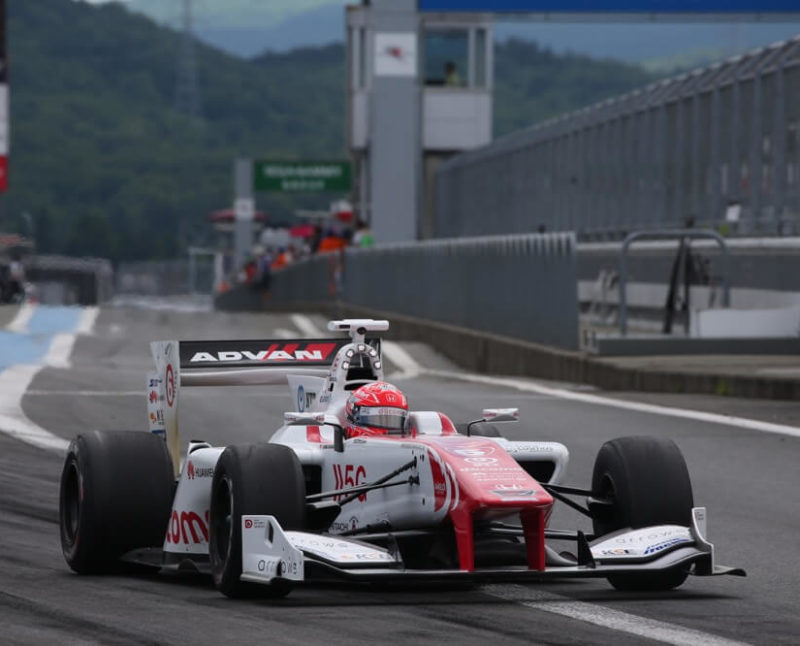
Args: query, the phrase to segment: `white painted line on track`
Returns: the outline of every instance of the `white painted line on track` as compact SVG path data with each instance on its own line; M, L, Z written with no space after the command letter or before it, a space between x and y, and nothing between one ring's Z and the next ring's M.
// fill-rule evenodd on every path
M37 447L50 450L65 451L69 445L69 441L59 437L40 427L27 418L22 409L21 403L23 395L42 365L13 365L0 373L0 428L5 434Z
M646 618L595 604L571 600L566 597L519 585L489 585L481 587L482 591L492 596L517 603L535 610L551 613L617 631L676 646L695 646L699 644L706 646L746 646L745 642L735 641L712 634L653 619Z
M391 376L394 378L413 378L418 376L422 373L422 369L418 362L403 348L397 342L387 341L382 341L382 350L384 357L400 369L400 372Z
M44 367L71 368L70 359L78 334L91 334L100 310L96 307L89 307L82 310L74 332L55 334L41 364L23 364L13 365L0 372L0 431L12 437L37 447L50 450L65 451L69 445L69 441L55 435L31 421L25 414L22 408L22 399L36 374ZM27 327L36 309L36 305L24 304L12 322L7 326L7 330L22 334L27 332Z
M43 363L49 367L66 369L72 367L69 360L73 349L76 338L75 334L60 333L54 335L47 353L43 359Z
M279 328L274 330L275 336L282 339L290 339L295 337L294 333L287 329Z
M75 329L74 333L61 333L54 335L49 349L43 360L44 364L49 367L67 369L71 367L70 359L78 334L91 335L100 309L96 307L87 307L82 311Z
M75 332L76 334L91 335L93 332L96 321L99 314L99 307L94 306L84 308L79 319Z
M597 395L546 386L533 382L510 378L491 377L466 373L423 369L421 374L425 375L509 388L580 402L611 407L645 413L682 418L737 427L752 430L790 436L800 438L800 428L791 426L714 413L649 404L605 397Z
M313 322L309 316L301 314L292 314L290 318L292 322L298 329L303 334L309 337L321 337L323 334Z
M20 307L15 317L5 328L9 331L19 333L27 333L27 327L35 311L36 306L28 303L23 303Z

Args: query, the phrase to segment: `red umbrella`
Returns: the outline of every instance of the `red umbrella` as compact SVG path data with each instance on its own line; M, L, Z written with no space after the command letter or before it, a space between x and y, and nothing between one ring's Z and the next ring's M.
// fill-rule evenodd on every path
M301 225L297 225L290 228L289 231L290 236L300 238L305 238L313 236L315 230L313 225L309 224L303 224Z
M214 211L207 216L207 219L212 222L233 222L235 219L235 211L231 208L227 208ZM263 222L266 220L266 214L262 211L256 211L254 215L254 221Z

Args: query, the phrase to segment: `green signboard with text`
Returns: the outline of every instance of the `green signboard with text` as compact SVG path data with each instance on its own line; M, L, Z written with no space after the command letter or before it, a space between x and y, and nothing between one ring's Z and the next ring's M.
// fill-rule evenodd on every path
M257 160L254 163L254 187L256 191L309 193L322 192L349 192L351 188L351 170L350 163L345 161L291 161Z

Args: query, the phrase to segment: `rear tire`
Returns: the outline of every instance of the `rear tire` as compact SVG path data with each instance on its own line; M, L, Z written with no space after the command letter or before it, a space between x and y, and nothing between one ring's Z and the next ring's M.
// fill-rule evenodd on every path
M634 436L614 439L604 444L599 451L595 462L592 480L592 489L595 497L612 500L611 506L594 505L593 527L596 537L626 528L637 528L665 524L690 525L693 496L690 478L683 455L675 443L668 439L645 436ZM616 589L632 591L665 590L677 587L685 581L688 572L680 569L673 571L609 576L608 580Z
M124 553L136 548L158 547L162 546L171 510L174 486L173 466L164 441L150 433L133 431L91 431L77 436L69 446L60 481L59 514L61 545L66 562L76 572L82 574L107 572Z
M230 445L220 456L214 472L210 510L210 537L209 546L211 570L215 586L228 597L237 598L257 596L282 597L290 592L288 581L280 580L268 585L241 582L242 564L242 548L241 519L243 515L273 515L284 530L303 530L306 525L305 498L305 481L301 465L294 451L288 447L276 444Z

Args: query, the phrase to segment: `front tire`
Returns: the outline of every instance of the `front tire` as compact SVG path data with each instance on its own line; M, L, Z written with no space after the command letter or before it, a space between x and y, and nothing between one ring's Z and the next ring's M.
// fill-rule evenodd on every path
M230 445L220 456L214 472L210 510L210 537L209 546L211 570L215 586L228 597L237 598L264 595L276 597L285 596L290 590L288 582L281 579L268 585L252 584L241 581L242 565L242 548L241 519L243 515L273 515L284 530L300 530L306 527L305 496L305 481L300 463L295 453L288 447L276 444Z
M593 470L592 485L593 496L611 502L607 505L594 505L593 527L596 537L626 528L635 529L654 525L673 524L687 526L691 525L691 512L693 505L692 485L683 455L675 443L668 439L645 436L634 436L615 439L605 443L598 453ZM672 571L608 576L610 584L620 590L667 590L680 586L689 574L682 569Z
M174 484L172 463L165 444L160 438L145 432L127 431L92 431L78 435L69 446L60 481L59 512L61 546L66 562L78 574L107 572L124 553L136 548L157 547L162 546L171 509Z

